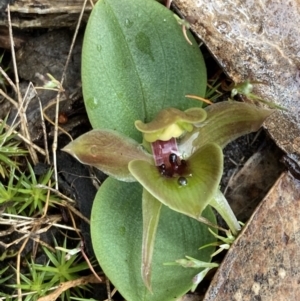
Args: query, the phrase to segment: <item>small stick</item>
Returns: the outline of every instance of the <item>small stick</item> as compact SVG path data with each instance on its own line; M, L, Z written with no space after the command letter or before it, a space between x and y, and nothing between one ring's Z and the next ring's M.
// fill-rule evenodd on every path
M0 94L5 98L11 103L18 109L18 104L15 100L11 98L1 89L0 90Z
M107 294L108 298L107 299L108 301L112 301L111 291L110 286L110 282L108 278L106 276L106 284Z
M81 247L80 245L81 252L83 257L87 263L90 269L93 274L99 281L99 282L103 282L103 281L99 275L97 274L92 265L93 264L91 264L89 259L84 251L84 244L82 239L81 242Z
M15 85L12 81L8 76L1 66L0 67L0 71L1 73L5 78L13 89L14 89L15 93L17 93L17 89Z
M172 0L166 0L166 8L170 9L172 2Z
M38 301L54 301L58 299L63 292L71 288L90 283L99 283L99 280L93 275L89 275L87 276L83 276L80 278L79 278L65 282L63 282L59 285L55 291L50 294L39 298Z
M22 134L30 141L31 141L29 132L27 126L26 113L23 107L23 100L20 92L19 81L16 59L15 53L13 36L11 19L10 10L10 6L8 3L7 8L8 18L9 30L9 34L11 46L11 51L13 64L14 74L15 74L16 90L18 101L18 106L19 104L18 110L19 116L20 114L21 128ZM31 142L28 146L28 150L30 154L32 160L35 165L38 161L38 158L34 148L31 147Z
M188 36L187 37L186 25L184 24L182 24L182 31L185 38L187 42L191 45L193 45Z
M17 136L27 144L30 144L32 147L43 155L45 155L45 151L43 149L36 145L31 143L31 141L30 141L19 133L17 131L13 130L12 129L12 133L16 134ZM4 126L7 130L11 130L11 127L9 125L5 124ZM1 123L5 122L1 119L0 118L0 123Z
M198 100L202 101L210 105L211 105L214 103L209 100L204 98L203 98L199 96L188 94L186 95L185 96L185 97Z
M39 97L37 96L38 97L39 105L40 109L41 121L43 132L44 140L45 154L46 158L46 162L50 165L50 160L48 146L47 135L46 131L46 127L44 118L42 105Z
M56 122L54 122L50 119L46 113L45 113L47 109L49 109L53 105L58 102L57 101L55 102L56 101L52 102L52 101L43 109L42 113L43 111L43 116L47 121L53 125L54 125L54 127L56 126ZM69 137L72 142L73 140L73 139L71 135L61 127L59 126L57 126L57 130L58 129ZM62 101L61 99L60 101Z
M94 5L94 4L92 0L89 0L90 4L93 9Z
M53 154L54 173L55 179L55 188L58 189L58 184L57 163L56 152L57 148L58 130L58 126L59 106L60 96L62 91L60 90L57 95L56 102L56 108L55 123L54 134L54 138L52 146ZM71 56L79 29L83 15L86 5L86 4L88 0L84 0L83 6L79 16L75 31L70 48L68 55L67 60L65 64L63 72L60 83L62 88L65 79L67 67L68 67Z

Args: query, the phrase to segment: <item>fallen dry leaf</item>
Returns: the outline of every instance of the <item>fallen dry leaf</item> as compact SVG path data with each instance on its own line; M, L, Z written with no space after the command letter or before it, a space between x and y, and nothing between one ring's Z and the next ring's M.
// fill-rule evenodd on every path
M240 235L229 250L224 260L218 270L205 296L204 301L222 301L226 300L245 301L256 300L275 301L299 300L300 292L300 253L299 249L300 239L300 225L299 221L300 203L300 182L294 178L288 173L283 173L265 198L257 208Z
M181 0L173 0L175 4L191 24L193 30L199 35L228 75L237 83L242 82L248 79L262 82L266 85L256 85L254 93L264 99L278 104L288 109L288 112L279 111L271 116L265 123L265 127L269 132L279 147L287 153L300 153L300 108L299 104L300 90L300 4L299 0L284 0L262 1L247 0L243 1L233 0L229 1Z
M284 165L280 164L279 160L282 155L282 153L274 144L269 142L268 145L255 153L248 159L244 165L230 180L227 187L225 195L232 209L239 220L245 222L248 220L259 203L265 196L276 181L284 169Z

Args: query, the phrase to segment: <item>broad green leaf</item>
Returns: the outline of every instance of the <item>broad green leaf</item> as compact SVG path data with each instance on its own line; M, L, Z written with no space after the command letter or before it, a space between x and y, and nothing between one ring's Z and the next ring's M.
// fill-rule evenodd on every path
M104 272L122 295L128 301L174 301L188 291L193 286L193 277L201 271L197 269L192 269L175 266L167 266L163 263L173 262L188 255L199 260L209 262L212 249L198 250L199 246L216 241L208 230L207 226L162 205L156 237L152 265L152 294L144 285L141 274L143 221L142 220L142 186L137 183L127 183L108 178L99 189L92 208L91 225L92 242L96 256ZM215 224L215 218L211 209L207 208L202 214Z
M207 113L207 117L204 122L197 127L196 126L192 132L186 134L180 142L179 147L180 152L184 154L187 157L207 143L215 143L219 145L223 148L230 142L245 134L259 130L266 118L272 114L274 110L263 109L250 104L233 101L227 101L211 105L205 108Z
M142 255L142 278L149 291L151 291L151 269L154 246L157 228L160 216L160 211L163 204L153 197L147 190L143 189L142 199L143 198L142 204L143 222L143 232Z
M145 152L139 144L134 140L116 132L116 131L102 129L104 130L95 129L79 137L65 146L62 150L67 152L76 158L82 163L94 166L117 179L130 182L135 181L128 169L128 163L132 160L139 158L140 160L144 160L153 163L153 159L151 155Z
M189 39L193 41L192 47L184 38L181 27L176 20L172 12L154 0L99 0L94 7L89 19L86 29L83 46L82 61L82 83L84 99L90 122L94 128L111 128L141 142L141 134L134 128L134 121L139 120L150 122L160 110L164 108L172 107L182 110L192 107L201 106L201 102L185 98L186 93L204 96L206 88L206 69L202 55L195 41L189 32Z
M187 181L187 185L180 185L179 180L179 176L175 177L168 177L162 176L157 167L144 161L138 160L131 161L128 167L131 173L136 179L147 190L156 198L171 209L197 219L201 216L201 214L217 191L223 170L223 156L221 148L215 144L207 144L200 149L187 160L187 174L184 176Z

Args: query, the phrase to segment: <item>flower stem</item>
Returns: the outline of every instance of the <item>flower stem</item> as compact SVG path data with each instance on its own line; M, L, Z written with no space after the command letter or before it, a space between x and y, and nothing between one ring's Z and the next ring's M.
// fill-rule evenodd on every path
M216 194L209 204L210 205L220 214L225 221L229 227L234 236L235 235L241 230L241 227L237 220L237 219L227 201L225 197L219 189Z

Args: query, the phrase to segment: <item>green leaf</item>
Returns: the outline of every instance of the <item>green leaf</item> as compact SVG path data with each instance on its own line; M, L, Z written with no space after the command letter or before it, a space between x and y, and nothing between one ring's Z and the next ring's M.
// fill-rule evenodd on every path
M94 166L117 179L125 181L135 181L128 169L128 164L131 160L139 158L140 160L144 160L153 163L153 159L151 155L145 152L139 144L134 140L111 130L103 130L95 129L79 137L65 146L62 150L67 152L76 158L82 163Z
M193 277L201 271L177 266L165 266L164 263L171 262L188 255L202 261L210 261L210 256L212 249L198 251L199 246L216 241L208 230L207 226L195 220L162 206L156 237L152 265L152 295L144 284L141 275L142 245L142 231L143 226L142 215L142 186L137 183L127 183L108 178L103 184L97 193L92 210L91 225L92 242L96 256L104 272L127 301L174 301L188 291L193 286ZM202 214L215 224L215 217L209 207Z
M207 113L207 117L203 123L199 127L195 127L193 131L186 134L180 142L179 147L179 151L187 157L207 143L215 143L219 145L223 148L230 142L245 134L259 130L266 118L274 112L274 110L269 110L257 107L253 105L234 101L227 101L211 105L205 108Z
M82 59L82 83L84 99L90 122L94 128L111 128L141 142L141 134L134 127L134 120L151 121L161 109L171 107L183 110L192 107L202 106L201 102L185 98L186 93L204 96L206 88L206 69L202 55L190 32L189 39L194 41L192 47L184 38L181 27L177 22L172 12L154 0L125 0L121 1L109 0L98 0L92 12L87 25L84 39Z
M183 186L179 184L179 177L168 177L162 176L157 167L141 160L135 160L130 162L128 168L137 181L157 199L167 206L176 211L197 219L201 216L201 214L217 191L223 170L223 156L221 148L215 144L207 144L200 149L187 160L187 174L183 176L187 179L187 185Z

